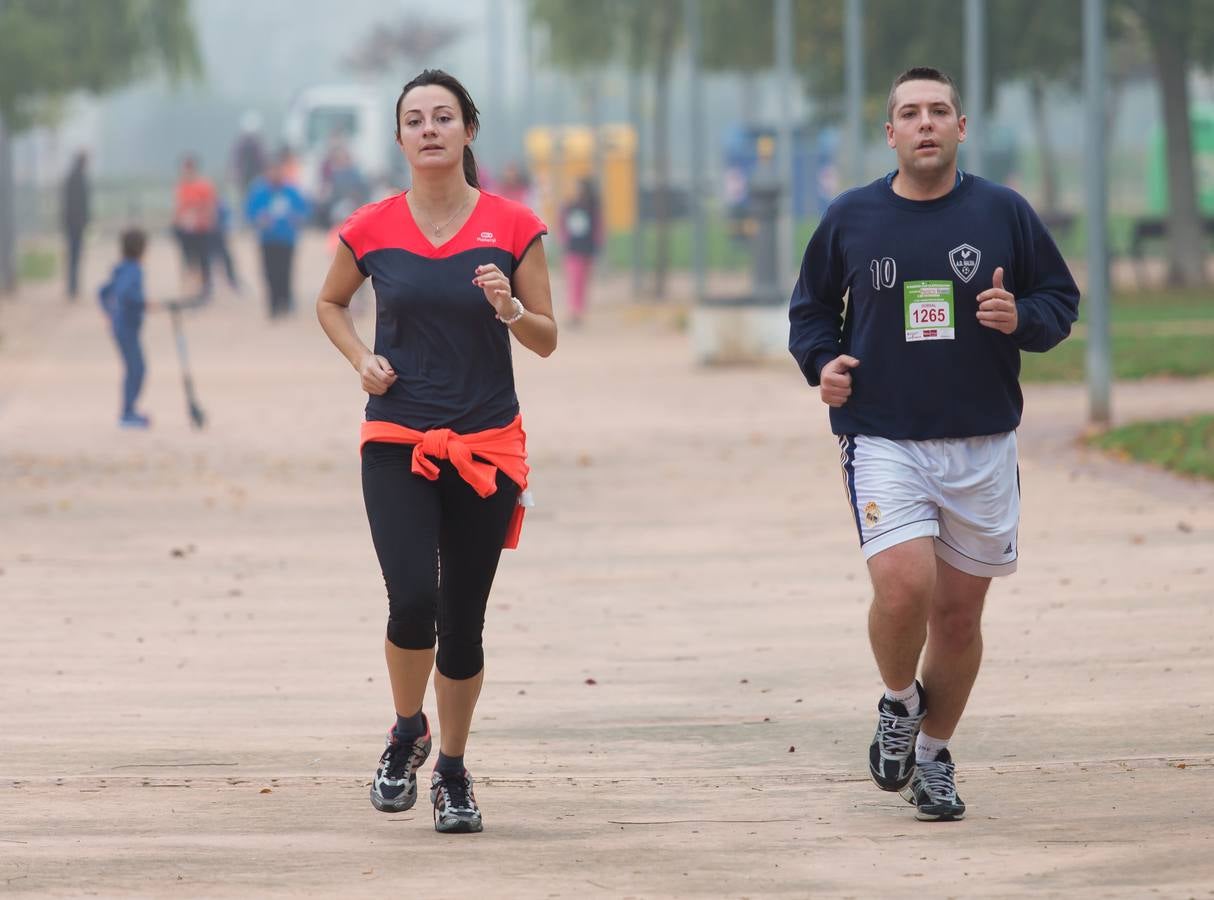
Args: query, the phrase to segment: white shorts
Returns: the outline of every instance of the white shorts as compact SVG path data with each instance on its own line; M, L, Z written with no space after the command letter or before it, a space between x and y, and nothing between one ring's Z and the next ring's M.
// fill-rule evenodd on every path
M1006 575L1015 571L1020 500L1016 433L1007 433L962 439L895 440L865 435L840 435L839 439L845 485L866 560L892 546L918 537L933 536L936 555L954 568L979 577Z

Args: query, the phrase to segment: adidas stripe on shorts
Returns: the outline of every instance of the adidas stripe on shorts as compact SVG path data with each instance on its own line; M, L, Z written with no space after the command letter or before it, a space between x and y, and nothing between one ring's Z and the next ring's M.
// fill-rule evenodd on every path
M896 440L866 435L839 435L844 481L866 559L894 545L922 536L933 536L936 556L957 569L979 577L1008 575L1016 570L1020 498L1015 431L998 434L960 439Z

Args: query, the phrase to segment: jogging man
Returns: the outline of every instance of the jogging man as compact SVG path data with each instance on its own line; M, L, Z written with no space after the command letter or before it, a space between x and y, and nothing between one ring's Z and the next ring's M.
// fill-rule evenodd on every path
M875 592L869 615L869 638L886 691L878 705L878 726L868 755L871 778L883 790L903 792L922 820L956 820L965 815L948 746L979 670L982 648L980 619L990 580L1016 570L1019 497L1016 434L1024 402L1019 385L1020 351L1047 351L1067 336L1078 311L1079 291L1049 233L1026 201L1015 192L957 169L957 148L967 135L958 92L948 75L927 67L911 69L895 78L888 100L887 145L897 153L896 171L834 200L807 248L790 307L790 349L811 386L818 386L840 444L845 486Z

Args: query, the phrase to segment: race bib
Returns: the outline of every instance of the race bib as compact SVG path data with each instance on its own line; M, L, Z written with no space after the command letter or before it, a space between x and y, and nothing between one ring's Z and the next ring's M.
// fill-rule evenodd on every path
M589 215L583 210L579 209L572 209L568 214L566 218L566 228L569 234L574 237L581 238L587 237L591 231L591 223Z
M954 340L954 304L953 283L949 281L908 281L904 283L905 337L907 342L929 340Z

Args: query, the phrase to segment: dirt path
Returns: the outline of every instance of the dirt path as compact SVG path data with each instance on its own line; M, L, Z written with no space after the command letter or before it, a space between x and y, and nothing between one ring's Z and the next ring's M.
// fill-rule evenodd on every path
M379 649L386 607L361 508L354 438L361 409L356 380L306 313L280 326L265 322L260 301L226 296L188 322L200 394L212 422L202 434L188 430L166 321L149 323L151 433L116 430L117 361L90 301L69 309L46 288L0 309L0 891L6 896L483 896L487 897L830 896L1214 896L1214 734L1207 702L1214 666L1214 487L1106 461L1075 449L1084 396L1076 387L1029 388L1024 441L1021 573L996 585L988 608L986 664L954 746L971 815L963 824L923 826L900 800L868 785L863 764L879 685L865 639L866 575L849 523L823 407L789 364L750 369L697 370L684 337L652 316L609 307L546 362L517 354L538 499L519 550L504 561L488 619L489 676L469 755L488 829L478 838L446 839L431 831L428 807L391 818L374 812L365 795L391 709ZM1211 381L1117 386L1117 417L1214 407ZM174 272L167 246L154 246L152 288L171 290ZM323 255L307 248L300 285L318 285Z

